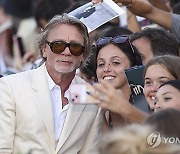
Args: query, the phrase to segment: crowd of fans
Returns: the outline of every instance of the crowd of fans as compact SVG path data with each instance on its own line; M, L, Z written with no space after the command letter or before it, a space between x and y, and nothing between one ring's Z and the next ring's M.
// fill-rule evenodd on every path
M87 29L77 21L68 17L67 13L89 2L95 5L104 1L102 0L24 0L0 0L0 96L4 98L0 102L0 115L5 115L0 118L0 132L7 132L0 136L0 153L14 153L17 149L18 145L8 145L10 142L5 141L13 132L15 137L10 140L16 144L16 136L25 140L28 140L29 129L31 125L20 133L21 128L29 117L24 116L22 110L29 111L20 107L23 99L19 99L21 92L17 98L15 97L23 86L15 88L15 84L19 77L27 86L24 91L28 99L32 99L29 82L34 79L25 80L27 75L20 73L24 72L27 73L44 67L48 81L43 80L45 84L57 86L60 90L53 93L50 87L44 94L50 97L46 105L51 106L53 112L54 123L49 123L49 128L54 128L53 144L44 143L51 147L41 151L41 142L39 145L33 144L28 149L26 144L26 150L18 149L19 152L29 150L29 153L50 151L54 153L60 154L61 150L65 154L71 151L90 154L159 154L163 153L172 154L176 154L180 153L179 143L169 144L164 142L156 147L151 148L156 144L154 140L147 140L148 135L155 133L157 141L161 134L161 140L168 137L172 137L180 139L178 118L180 113L180 21L180 2L177 0L119 0L113 1L121 7L126 7L127 25L121 27L121 22L119 17L102 25L91 33L87 34ZM89 92L86 94L97 99L101 103L90 105L86 104L85 109L80 105L75 105L75 110L70 115L71 108L68 94L67 93L71 84L76 83L90 83L92 88L97 92ZM144 66L143 83L143 105L139 103L132 93L132 86L129 82L125 74L126 69L135 68L135 67ZM64 149L59 148L63 136L59 135L65 126L67 127L66 119L72 116L74 113L80 115L78 108L84 110L79 122L75 128L76 133L72 133L71 138L76 135L75 139L70 140ZM52 53L60 55L66 55L63 60L63 67L51 64L54 58L50 57ZM65 63L74 60L74 66L67 71L68 67ZM61 100L53 98L57 92L61 92ZM52 71L52 66L63 75L59 78L57 73ZM137 20L137 15L145 18L141 22ZM77 137L79 132L76 129L81 129L81 140ZM61 111L58 111L58 106L53 103L57 101L60 105ZM41 131L42 124L38 124L37 131ZM14 128L3 126L2 124L9 126L12 121ZM34 110L33 113L37 114L32 106L28 105L30 110ZM84 45L80 44L81 36L84 40ZM50 55L47 51L47 46L52 52ZM6 117L14 120L6 122ZM93 148L93 139L98 138L94 144ZM41 114L47 115L45 110ZM56 39L50 42L51 37ZM84 122L87 116L89 121ZM60 112L59 118L56 112ZM61 34L63 39L58 38ZM37 81L41 82L39 77ZM2 89L7 86L6 90ZM6 129L9 129L8 134ZM42 139L47 138L43 136ZM78 41L75 40L76 36Z

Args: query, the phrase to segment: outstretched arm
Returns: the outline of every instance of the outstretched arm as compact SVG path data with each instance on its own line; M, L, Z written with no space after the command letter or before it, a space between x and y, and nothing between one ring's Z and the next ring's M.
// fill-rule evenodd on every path
M140 110L135 107L129 102L129 98L126 97L121 90L116 90L111 84L104 81L101 81L101 84L94 84L93 86L96 90L100 92L101 93L90 93L90 95L96 98L102 102L98 105L101 107L105 109L107 109L115 113L119 114L128 120L132 122L142 123L148 116L146 113Z
M121 3L127 6L129 6L128 8L133 14L141 16L146 18L152 21L153 22L158 24L170 30L172 29L172 14L170 13L157 8L152 5L146 0L116 0L116 3ZM93 3L97 3L103 1L101 0L92 0ZM131 3L132 1L132 5L130 5Z
M133 32L136 32L141 31L141 28L139 23L136 17L137 16L132 13L127 9L126 11L127 15L127 28Z

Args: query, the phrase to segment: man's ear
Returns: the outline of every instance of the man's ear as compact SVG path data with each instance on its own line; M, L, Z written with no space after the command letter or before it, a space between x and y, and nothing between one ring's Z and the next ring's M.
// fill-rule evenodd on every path
M46 45L45 44L41 46L42 57L46 58L47 57L46 50Z
M85 59L83 55L81 56L81 60L80 60L82 64L85 60Z

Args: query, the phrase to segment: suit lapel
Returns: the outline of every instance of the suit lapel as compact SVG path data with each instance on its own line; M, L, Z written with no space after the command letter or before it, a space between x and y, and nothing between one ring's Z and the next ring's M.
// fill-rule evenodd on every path
M68 138L70 134L73 130L81 115L82 114L85 107L85 105L75 105L70 102L69 103L69 107L67 115L65 121L61 135L56 149L56 154L63 145ZM81 83L85 81L80 78L76 76L73 80L72 83Z
M33 76L33 80L32 78L33 83L32 87L36 92L34 99L35 104L38 110L46 128L50 139L51 140L51 144L53 149L55 148L54 128L53 110L51 101L50 94L47 81L46 79L45 70L45 65L44 63L41 67L35 70Z

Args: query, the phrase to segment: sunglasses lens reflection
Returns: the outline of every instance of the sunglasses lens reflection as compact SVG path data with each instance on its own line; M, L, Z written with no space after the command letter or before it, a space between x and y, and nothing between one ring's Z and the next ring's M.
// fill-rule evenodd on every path
M82 45L75 43L67 43L62 41L58 41L56 42L47 42L47 43L50 47L52 52L58 54L60 54L64 51L66 47L68 47L72 55L76 56L80 56L84 51L84 47Z
M80 56L83 52L83 47L81 45L77 44L70 44L69 48L70 48L71 53L75 56Z
M66 44L62 43L58 42L60 43L56 42L54 42L52 45L52 52L55 53L59 54L63 52L65 50Z
M120 37L116 37L112 40L116 43L124 43L130 38L127 36L121 36Z
M122 43L126 42L129 38L128 36L119 36L114 38L110 37L104 37L97 40L96 44L97 46L101 46L111 42L114 43Z

